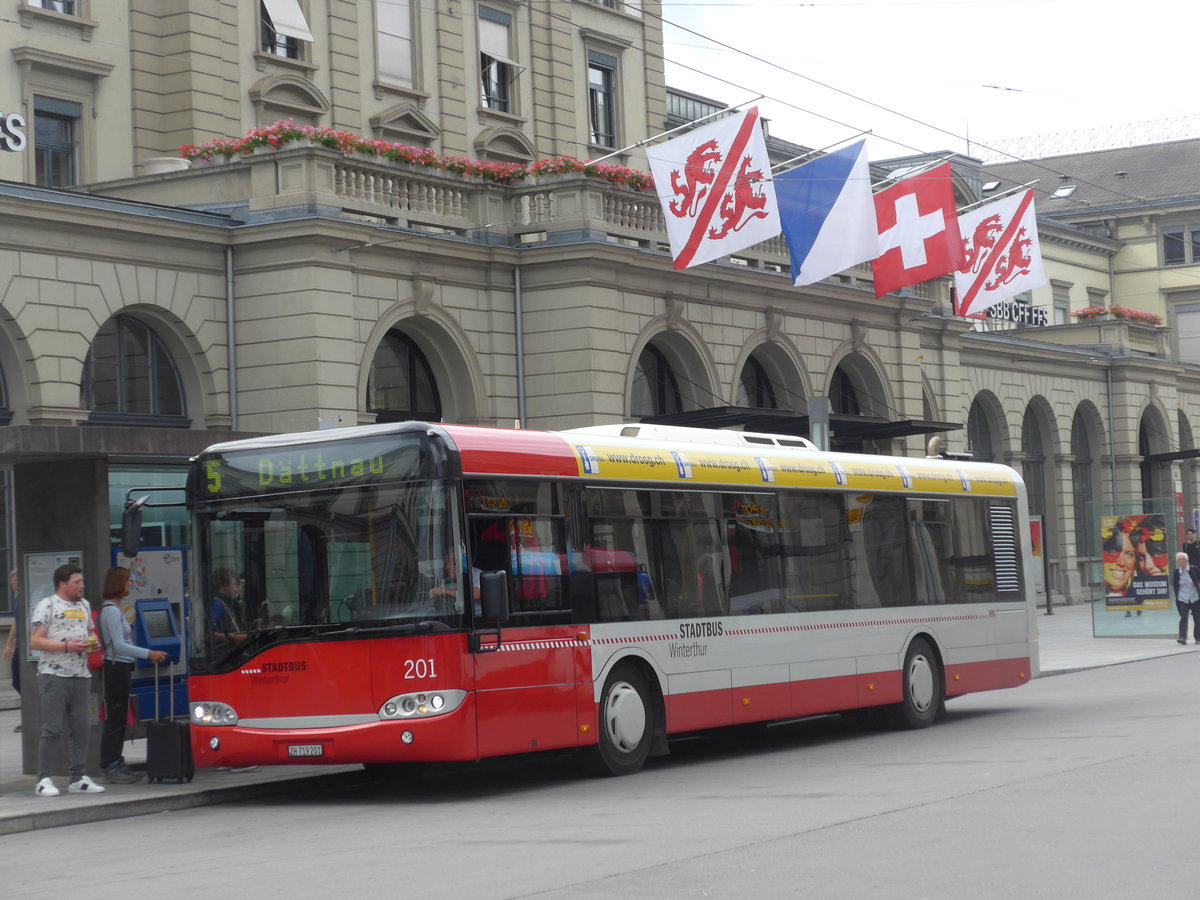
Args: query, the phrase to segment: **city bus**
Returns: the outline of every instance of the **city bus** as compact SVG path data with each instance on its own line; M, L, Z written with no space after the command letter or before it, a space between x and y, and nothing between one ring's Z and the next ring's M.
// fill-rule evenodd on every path
M641 424L594 427L558 432L406 422L235 441L212 446L193 460L187 487L194 539L189 630L189 718L195 759L203 767L306 763L361 764L387 771L411 763L466 761L548 750L578 749L604 774L632 774L680 734L840 712L884 717L901 728L928 727L955 696L1025 684L1036 662L1027 505L1022 479L1009 467L957 458L908 458L822 452L804 438Z

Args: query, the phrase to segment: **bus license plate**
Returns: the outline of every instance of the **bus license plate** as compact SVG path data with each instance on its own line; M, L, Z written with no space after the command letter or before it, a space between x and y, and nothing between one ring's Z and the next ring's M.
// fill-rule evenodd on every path
M291 757L318 757L323 755L323 746L319 744L313 744L309 745L289 745L287 754Z

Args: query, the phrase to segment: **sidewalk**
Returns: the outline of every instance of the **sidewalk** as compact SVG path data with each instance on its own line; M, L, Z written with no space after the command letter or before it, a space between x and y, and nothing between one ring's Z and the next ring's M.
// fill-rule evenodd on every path
M1185 647L1176 643L1174 635L1163 637L1093 637L1093 607L1090 602L1071 606L1054 606L1052 615L1046 615L1043 607L1035 617L1038 633L1041 677L1165 656L1198 651L1200 647L1190 643ZM1166 615L1172 631L1179 620L1173 610ZM1109 616L1120 614L1104 613Z
M240 774L199 768L192 783L112 785L100 796L69 795L65 790L66 777L56 778L63 795L51 799L33 795L34 778L21 772L21 736L12 730L19 721L19 709L9 708L17 698L6 681L0 692L0 835L167 811L253 798L308 791L367 777L361 766L266 766ZM1055 608L1053 615L1037 614L1041 677L1163 656L1196 652L1200 647L1178 645L1172 637L1093 637L1091 604ZM145 762L145 740L128 742L126 758L136 770Z

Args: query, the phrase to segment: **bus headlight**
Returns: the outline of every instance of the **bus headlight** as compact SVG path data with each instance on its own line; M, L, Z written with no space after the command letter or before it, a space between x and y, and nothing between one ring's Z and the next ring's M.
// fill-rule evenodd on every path
M443 690L408 693L394 696L383 703L377 715L384 720L422 718L446 714L458 708L465 700L466 692L461 690Z
M190 705L190 716L191 722L198 725L213 726L229 726L236 725L238 721L238 715L232 707L225 703L213 701L192 701Z

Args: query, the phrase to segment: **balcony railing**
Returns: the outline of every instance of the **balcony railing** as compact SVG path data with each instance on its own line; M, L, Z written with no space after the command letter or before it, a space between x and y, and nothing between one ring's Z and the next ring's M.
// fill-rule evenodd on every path
M654 196L600 179L571 174L556 174L505 185L441 170L370 157L350 158L327 148L306 144L198 164L190 170L90 186L89 192L201 208L246 202L252 215L305 206L337 209L346 215L413 230L443 229L467 233L486 226L490 235L502 235L519 244L554 242L557 235L576 241L579 234L621 245L651 250L666 250L668 239L661 207ZM750 268L785 275L791 270L786 240L780 235L739 252L728 261ZM950 280L942 278L907 289L912 296L945 304ZM870 265L862 264L831 278L831 282L862 287L872 284Z

